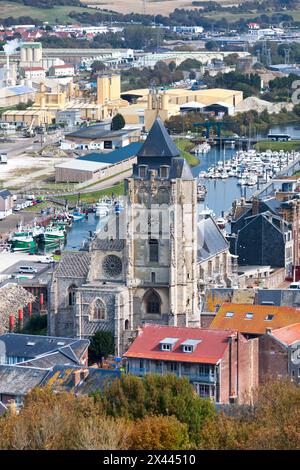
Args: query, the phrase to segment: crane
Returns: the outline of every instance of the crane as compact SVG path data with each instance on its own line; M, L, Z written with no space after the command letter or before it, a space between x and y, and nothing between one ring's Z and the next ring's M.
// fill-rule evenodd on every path
M34 137L35 135L35 131L33 130L33 126L35 119L35 117L33 117L31 121L30 126L25 130L24 135L24 136L29 138L30 137Z
M223 122L207 121L204 122L194 123L194 126L197 127L205 127L206 130L205 135L208 140L210 137L211 128L216 127L217 131L217 135L220 139L221 135L221 128L224 124Z

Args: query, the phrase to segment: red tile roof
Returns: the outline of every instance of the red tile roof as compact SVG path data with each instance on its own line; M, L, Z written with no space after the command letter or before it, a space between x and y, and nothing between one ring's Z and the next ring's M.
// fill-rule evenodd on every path
M297 341L300 341L300 323L295 323L297 324L290 325L276 330L272 330L271 335L283 343L289 346L290 345Z
M44 71L46 70L42 67L26 67L22 69L25 71Z
M236 333L230 330L224 331L196 328L178 327L154 325L145 325L145 326L124 355L126 358L140 358L171 361L216 364L223 356L228 346L228 337ZM172 351L162 351L159 342L166 338L179 338L175 344ZM187 340L200 340L193 352L187 353L182 351L181 344Z
M209 328L216 329L232 329L232 330L247 334L263 334L266 332L266 328L271 328L276 329L300 322L300 310L292 307L280 306L268 306L244 304L223 303L212 322ZM246 317L246 313L253 314L252 318ZM269 320L266 319L268 315L273 315L273 318ZM232 316L226 316L227 312L232 312Z
M70 64L65 64L61 65L57 65L51 66L56 69L63 68L74 68L74 66Z

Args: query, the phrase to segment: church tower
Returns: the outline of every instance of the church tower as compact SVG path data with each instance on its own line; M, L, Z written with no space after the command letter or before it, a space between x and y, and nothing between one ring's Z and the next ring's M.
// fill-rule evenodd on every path
M157 118L153 125L145 142L137 155L137 163L134 167L132 176L126 180L127 214L126 254L127 262L126 284L131 289L133 329L144 322L159 323L180 326L200 326L197 290L197 194L196 181L189 166L178 150L165 128L160 118Z

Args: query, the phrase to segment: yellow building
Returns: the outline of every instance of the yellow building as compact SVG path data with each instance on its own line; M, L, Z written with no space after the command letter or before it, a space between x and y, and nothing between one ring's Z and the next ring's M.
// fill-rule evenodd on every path
M58 86L54 89L49 90L46 86L44 82L40 82L39 89L35 94L35 101L32 107L25 110L27 111L8 111L2 114L2 119L7 122L23 123L28 124L34 119L36 125L55 123L56 112L60 111L76 109L80 110L82 120L98 121L112 117L119 112L120 108L128 107L128 102L120 98L120 75L114 75L109 76L104 75L97 78L97 95L95 101L84 98L77 85L70 81L67 86Z
M232 114L235 108L243 99L243 92L235 90L217 89L196 90L178 89L171 89L157 92L147 89L141 89L128 91L122 94L122 96L137 102L121 110L127 124L132 124L134 125L144 123L146 130L150 129L156 117L159 115L163 121L167 120L174 115L179 115L181 107L189 103L199 103L199 108L203 108L216 104L227 106Z

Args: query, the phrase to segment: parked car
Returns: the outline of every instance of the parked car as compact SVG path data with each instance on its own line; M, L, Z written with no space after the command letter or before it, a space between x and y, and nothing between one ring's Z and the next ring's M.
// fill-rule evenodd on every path
M46 263L49 264L53 262L54 261L52 256L43 256L39 258L38 262L42 263Z
M20 266L19 271L19 273L21 273L36 274L38 272L37 269L32 266Z

